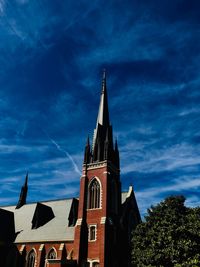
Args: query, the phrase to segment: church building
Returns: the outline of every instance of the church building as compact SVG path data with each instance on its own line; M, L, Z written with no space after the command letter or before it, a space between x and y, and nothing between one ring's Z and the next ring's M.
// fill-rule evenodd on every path
M71 199L64 199L38 202L30 204L26 203L26 199L28 188L28 173L21 191L19 201L16 206L11 206L1 207L0 212L0 266L5 267L99 267L129 267L131 258L131 249L130 244L132 231L141 220L132 185L127 192L122 192L121 188L120 173L120 159L117 141L113 142L113 130L110 122L107 95L106 76L104 71L102 83L100 102L96 126L91 144L88 137L84 152L82 171L82 175L80 178L80 195Z

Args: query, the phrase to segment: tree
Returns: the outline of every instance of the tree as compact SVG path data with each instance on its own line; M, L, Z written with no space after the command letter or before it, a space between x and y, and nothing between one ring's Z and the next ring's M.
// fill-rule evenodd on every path
M132 244L132 260L133 266L140 267L195 267L200 266L200 207L194 208L189 208L184 206L185 198L182 196L173 196L168 198L167 198L159 204L150 208L144 222L138 225L133 233Z

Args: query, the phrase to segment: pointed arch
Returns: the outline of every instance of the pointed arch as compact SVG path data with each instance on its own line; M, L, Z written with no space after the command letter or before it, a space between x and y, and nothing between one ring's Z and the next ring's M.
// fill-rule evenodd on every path
M27 258L27 262L26 267L35 267L36 259L36 251L33 247L28 254Z
M53 247L52 247L47 254L47 259L56 259L57 257L57 252L55 248Z
M74 258L74 250L72 248L67 257L68 260L73 260Z
M101 207L101 184L100 180L96 177L94 177L90 182L88 188L88 209L96 209Z

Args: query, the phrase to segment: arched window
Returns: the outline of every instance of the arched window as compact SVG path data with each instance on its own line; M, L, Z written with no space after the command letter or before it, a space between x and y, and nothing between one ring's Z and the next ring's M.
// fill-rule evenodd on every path
M34 250L32 249L29 254L28 256L27 263L27 267L34 267L35 265L36 255Z
M99 262L90 260L85 263L87 264L83 266L90 267L99 267Z
M100 185L97 179L95 179L97 178L93 179L89 186L89 195L88 208L91 209L100 208Z
M47 256L47 259L56 259L56 252L54 248L52 248L49 252Z
M97 262L93 262L92 267L99 267L99 263Z

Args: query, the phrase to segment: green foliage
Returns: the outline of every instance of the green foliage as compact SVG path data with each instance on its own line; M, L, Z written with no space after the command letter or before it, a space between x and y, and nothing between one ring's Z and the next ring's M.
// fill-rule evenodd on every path
M185 198L182 196L173 196L166 199L156 206L152 206L148 211L148 215L145 217L146 221L138 225L133 234L132 243L133 250L132 251L132 260L133 266L138 267L195 267L200 266L200 208L188 208L184 206Z

